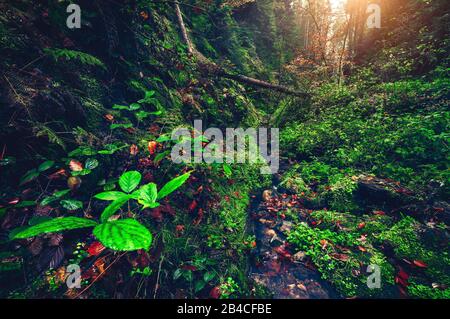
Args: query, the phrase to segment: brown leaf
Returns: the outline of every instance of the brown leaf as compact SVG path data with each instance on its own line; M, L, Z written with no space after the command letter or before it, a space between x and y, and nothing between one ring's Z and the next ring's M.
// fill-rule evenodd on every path
M138 154L138 147L134 144L133 143L130 147L130 155L134 156Z
M332 257L338 260L343 261L347 261L349 258L349 256L345 254L335 253L330 255L332 256Z
M155 141L149 141L148 144L148 148L150 155L153 155L155 153L157 145L157 142Z

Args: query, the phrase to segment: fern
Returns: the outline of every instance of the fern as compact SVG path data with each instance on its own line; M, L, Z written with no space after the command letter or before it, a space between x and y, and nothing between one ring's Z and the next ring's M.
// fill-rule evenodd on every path
M44 124L39 123L34 125L34 132L37 138L38 137L47 136L47 137L51 143L54 143L60 146L65 150L66 146L63 140L58 136L56 132Z
M79 51L64 49L52 48L44 49L44 52L55 59L57 61L62 58L66 60L76 60L86 65L101 67L102 69L106 69L104 63L94 56L90 55L90 54Z

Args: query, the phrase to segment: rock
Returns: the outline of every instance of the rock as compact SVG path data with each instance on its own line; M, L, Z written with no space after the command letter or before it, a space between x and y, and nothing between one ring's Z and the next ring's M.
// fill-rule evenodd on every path
M266 228L264 232L267 237L268 235L268 237L272 238L277 235L276 234L276 233L273 229L267 228Z
M284 244L284 241L277 235L275 235L275 237L274 235L270 241L270 245L273 247L277 247L280 246Z
M295 261L303 261L306 255L305 254L303 251L300 251L298 252L292 256L292 260Z
M289 233L291 230L293 226L293 223L288 221L283 221L281 226L280 226L279 230L284 233Z
M262 198L264 202L269 202L271 198L272 194L272 190L264 190L262 194Z

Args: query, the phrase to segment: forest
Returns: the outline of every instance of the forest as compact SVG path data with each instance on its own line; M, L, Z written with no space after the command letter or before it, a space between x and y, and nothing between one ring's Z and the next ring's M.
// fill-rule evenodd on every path
M0 0L0 299L450 299L450 151L450 1L443 0Z

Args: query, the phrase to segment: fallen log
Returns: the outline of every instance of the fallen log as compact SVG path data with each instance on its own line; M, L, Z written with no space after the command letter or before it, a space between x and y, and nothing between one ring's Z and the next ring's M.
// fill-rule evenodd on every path
M186 44L188 53L193 55L196 59L202 70L204 70L210 74L234 80L243 83L258 87L274 90L283 93L301 97L306 97L310 95L305 92L300 92L285 86L274 84L258 79L239 74L233 74L228 72L224 69L204 56L203 54L196 49L190 39L184 23L181 10L179 6L178 2L174 2L175 10L183 41Z

